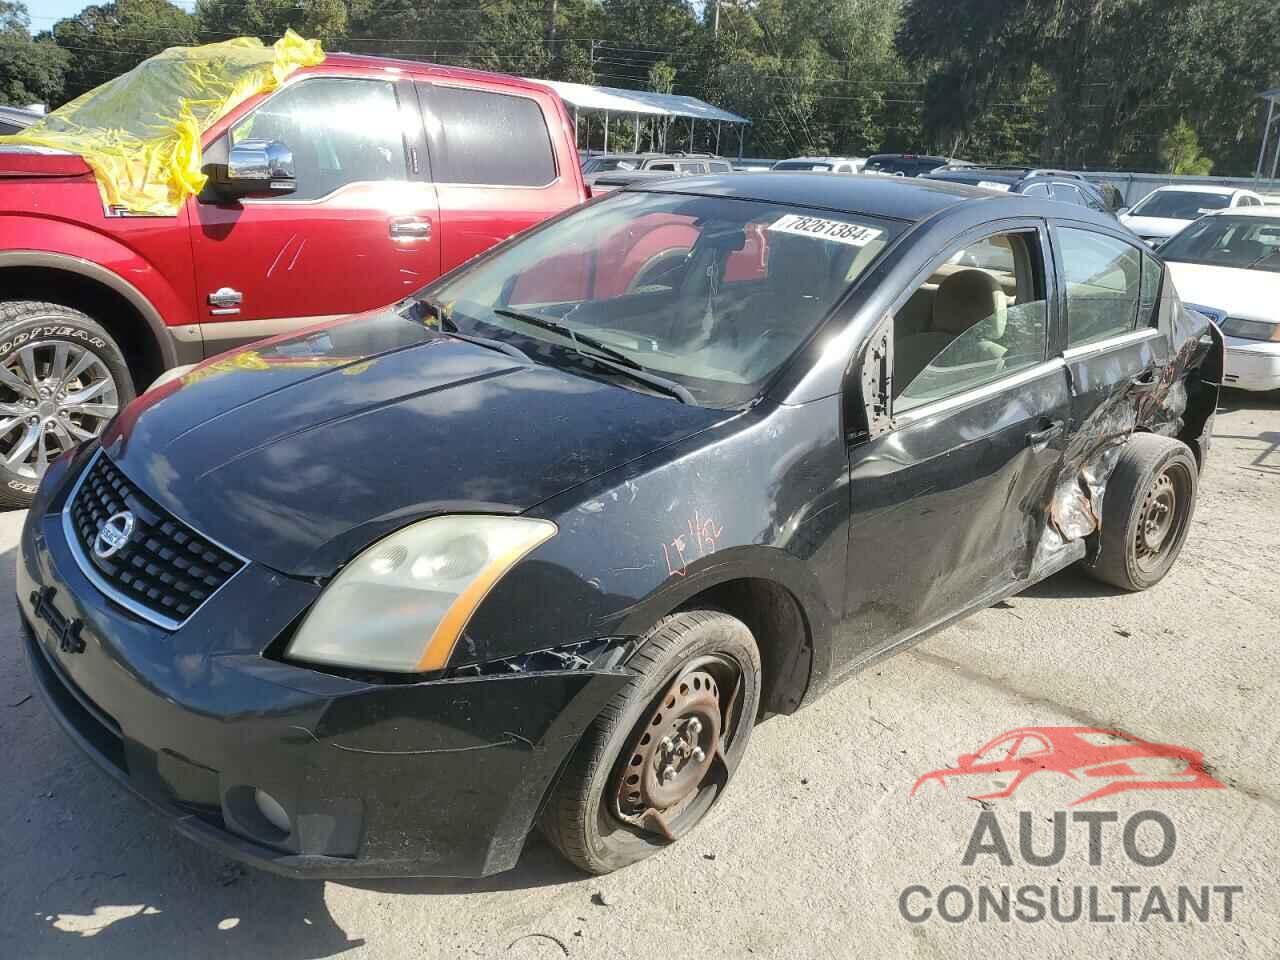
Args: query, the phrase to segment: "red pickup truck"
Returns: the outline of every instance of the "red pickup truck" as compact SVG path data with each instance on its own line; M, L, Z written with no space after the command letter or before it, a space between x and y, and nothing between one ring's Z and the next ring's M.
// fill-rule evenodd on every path
M25 147L0 147L0 507L26 505L47 463L69 447L100 432L110 417L165 369L334 315L348 314L393 302L494 244L586 198L570 118L556 94L542 85L504 75L335 53L319 66L300 69L273 93L248 100L208 131L202 144L209 184L173 217L136 216L105 207L85 161L74 155Z

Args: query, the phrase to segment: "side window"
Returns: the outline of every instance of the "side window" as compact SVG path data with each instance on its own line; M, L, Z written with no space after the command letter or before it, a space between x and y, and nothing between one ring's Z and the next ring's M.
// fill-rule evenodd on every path
M1066 296L1068 347L1077 347L1131 331L1135 328L1140 297L1142 252L1127 242L1085 230L1059 227L1058 234Z
M285 142L293 154L298 189L277 202L319 199L346 185L357 182L407 179L407 171L400 115L394 85L387 81L337 78L316 78L293 84L271 97L230 131L231 144L252 138Z
M1049 189L1047 184L1041 183L1036 183L1028 186L1021 192L1025 195L1034 197L1045 198L1049 198Z
M1040 246L1034 230L993 235L954 252L913 294L894 316L894 409L898 412L966 390L1040 363L1045 359L1047 339L1047 308Z
M668 171L674 172L676 168L674 162L659 162L651 164L647 169L649 170Z
M1157 326L1157 307L1163 271L1161 264L1151 256L1143 254L1142 261L1141 290L1138 325L1153 327Z
M531 98L456 87L420 85L430 116L428 128L432 175L435 182L538 187L550 184L557 176L551 141L541 107Z
M1077 205L1084 205L1084 200L1080 191L1073 185L1056 182L1052 184L1051 193L1052 199L1061 202L1071 203Z
M705 168L702 162L698 161L685 161L680 163L679 168L681 174L686 175L693 175L700 174L705 172Z

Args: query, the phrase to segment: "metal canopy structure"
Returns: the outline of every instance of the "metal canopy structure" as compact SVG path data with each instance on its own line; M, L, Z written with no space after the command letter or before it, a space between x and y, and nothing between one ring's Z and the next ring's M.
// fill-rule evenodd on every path
M1255 174L1259 180L1264 176L1264 166L1273 123L1280 125L1280 116L1276 116L1276 106L1280 99L1280 86L1260 93L1261 98L1268 101L1267 119L1264 127L1257 166ZM1275 151L1275 155L1271 163L1270 178L1274 180L1280 167L1280 136L1278 136Z
M604 114L604 150L608 151L609 127L611 117L619 115L633 118L635 122L635 141L632 149L639 152L642 119L662 120L661 139L662 149L666 149L666 138L669 121L679 118L689 120L689 145L693 144L698 120L715 124L715 146L719 154L721 124L736 126L739 132L738 155L742 154L745 127L752 123L749 119L714 106L700 99L686 96L529 78L554 90L573 111L576 137L580 114ZM659 140L656 125L651 139Z

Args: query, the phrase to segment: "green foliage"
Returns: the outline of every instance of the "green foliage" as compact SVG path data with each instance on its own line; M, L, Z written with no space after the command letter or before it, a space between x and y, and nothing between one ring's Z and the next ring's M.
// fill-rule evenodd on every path
M47 39L33 39L29 32L29 16L25 4L3 0L0 4L0 103L19 106L25 106L38 103L46 105L60 98L69 56L67 52Z
M1195 131L1186 121L1180 119L1175 127L1162 136L1159 142L1158 155L1164 172L1180 175L1206 175L1210 173L1213 163L1211 159L1202 155L1199 141Z
M122 0L89 8L54 26L51 37L31 39L22 5L0 0L0 87L8 100L69 98L128 68L165 46L254 34L269 42L289 28L321 40L327 50L342 49L573 81L698 96L753 119L746 152L766 156L824 153L863 155L877 150L932 152L994 162L1145 169L1167 166L1163 146L1184 119L1223 173L1251 171L1262 123L1258 91L1280 83L1280 22L1273 0L721 0L718 32L712 30L713 0L214 0L199 0L194 16L163 0ZM697 149L715 147L714 126L700 123L693 131ZM618 117L610 135L633 141L632 120ZM690 143L683 122L667 132L669 145ZM661 142L664 130L641 124L642 143ZM596 147L603 136L597 117L591 126ZM737 148L732 135L722 145L726 153Z
M62 95L64 100L69 100L130 69L142 60L170 46L191 44L196 40L195 18L166 0L116 0L118 2L86 7L77 17L61 20L53 26L52 35L57 45L67 51L69 58Z

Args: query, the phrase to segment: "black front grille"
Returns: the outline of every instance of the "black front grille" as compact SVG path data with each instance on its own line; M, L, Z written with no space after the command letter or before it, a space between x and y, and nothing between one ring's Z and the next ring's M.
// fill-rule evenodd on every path
M177 626L244 566L244 561L203 537L177 519L136 488L104 454L99 454L84 475L70 505L70 520L84 559L114 593L157 616L165 626ZM134 528L125 545L115 554L106 558L98 556L93 547L104 521L126 509L134 515Z

